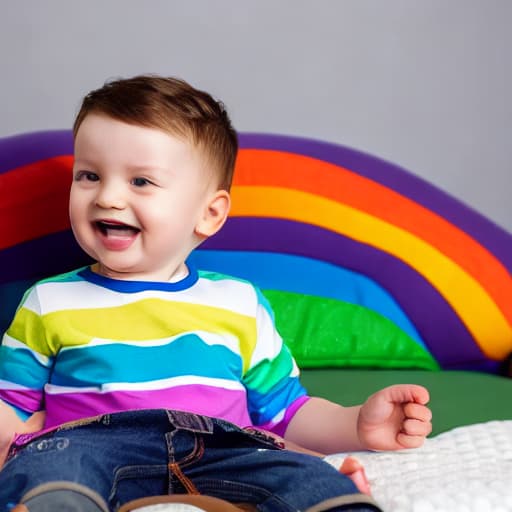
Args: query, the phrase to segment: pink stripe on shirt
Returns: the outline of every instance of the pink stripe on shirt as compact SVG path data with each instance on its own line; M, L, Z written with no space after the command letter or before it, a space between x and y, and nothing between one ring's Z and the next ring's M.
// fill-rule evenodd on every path
M46 394L45 402L47 414L45 427L52 427L66 422L96 415L138 409L170 409L181 410L224 419L242 427L252 425L246 406L246 394L244 390L232 390L204 385L195 384L172 387L168 389L156 390L141 390L117 391L98 393L94 392L74 393Z
M40 391L27 389L0 389L0 399L10 404L16 404L17 407L26 411L37 411L41 409L41 404L42 394Z
M308 396L302 396L297 399L288 407L284 416L280 421L276 422L271 421L259 426L260 429L268 430L274 432L280 436L284 437L287 428L290 421L297 411L304 403L311 398Z

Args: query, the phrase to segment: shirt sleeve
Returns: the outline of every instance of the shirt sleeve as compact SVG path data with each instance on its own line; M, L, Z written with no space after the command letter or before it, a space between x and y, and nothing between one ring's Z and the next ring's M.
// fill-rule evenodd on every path
M275 326L274 315L268 302L258 289L257 291L258 300L256 317L257 331L257 338L249 368L244 377L244 383L247 388L249 413L254 425L282 436L294 414L309 398L299 379L299 369L292 355L282 339Z
M18 308L13 321L3 338L0 347L0 399L12 407L23 420L34 412L43 409L43 394L44 386L48 381L54 358L49 353L45 337L36 286L27 292Z

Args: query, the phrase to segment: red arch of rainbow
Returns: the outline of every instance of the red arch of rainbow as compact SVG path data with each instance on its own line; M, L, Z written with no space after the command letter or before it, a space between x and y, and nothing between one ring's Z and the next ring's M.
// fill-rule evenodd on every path
M440 344L453 343L464 360L464 349L474 357L476 346L485 360L498 361L512 351L512 236L461 203L397 166L342 146L299 138L252 134L240 134L241 147L234 180L232 217L222 234L209 245L214 248L273 250L307 255L362 272L361 261L386 261L392 265L372 265L371 277L394 295L419 329L428 346L437 357L447 351ZM70 229L67 217L67 199L72 161L72 140L70 131L52 131L17 136L0 140L0 250L13 260L20 246L30 250L31 242ZM444 311L448 323L455 326L451 332L463 341L458 344L442 333L444 318L436 318L437 328L429 327L429 311ZM284 233L296 233L295 242L271 248L264 237L273 232L282 241L287 239ZM305 233L315 236L314 247L304 247ZM329 243L329 254L321 251L324 240L335 240L336 244ZM408 294L402 278L416 283ZM247 225L252 226L253 240L247 241Z

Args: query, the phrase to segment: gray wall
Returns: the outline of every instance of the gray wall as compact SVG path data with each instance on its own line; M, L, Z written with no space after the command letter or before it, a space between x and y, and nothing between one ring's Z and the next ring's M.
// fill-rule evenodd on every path
M111 77L153 72L180 76L226 101L238 130L301 135L351 146L399 164L447 190L512 232L512 191L511 152L512 115L511 96L512 1L508 0L139 0L24 0L16 1L0 0L0 45L1 59L0 136L32 130L69 127L82 95Z

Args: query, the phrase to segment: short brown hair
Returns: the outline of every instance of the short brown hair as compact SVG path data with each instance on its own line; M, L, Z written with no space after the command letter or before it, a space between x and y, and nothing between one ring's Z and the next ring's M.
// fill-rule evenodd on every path
M176 136L186 139L202 151L219 176L219 188L229 190L231 184L238 147L237 136L223 103L214 99L210 94L194 88L184 81L176 78L151 75L142 75L131 78L109 81L102 87L86 95L74 122L73 131L75 138L81 124L86 116L91 113L103 114L117 120L131 124L160 129Z

